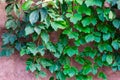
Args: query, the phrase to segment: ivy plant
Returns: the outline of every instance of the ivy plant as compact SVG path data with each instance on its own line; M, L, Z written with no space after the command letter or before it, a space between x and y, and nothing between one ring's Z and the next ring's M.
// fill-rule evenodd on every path
M120 8L119 4L120 0L106 0L27 0L23 2L20 0L6 0L7 5L5 9L7 14L7 22L6 20L5 26L7 30L7 32L3 33L2 38L3 43L2 45L2 49L0 53L0 56L11 56L14 52L18 51L21 57L28 54L29 58L26 62L26 70L29 71L34 72L37 78L38 76L45 77L46 73L40 68L44 68L50 71L53 75L50 79L51 80L55 79L58 80L67 80L65 79L74 77L77 80L93 80L93 76L89 75L91 74L96 75L104 80L107 80L107 76L103 72L99 71L99 69L105 66L110 67L115 71L120 70L120 56L119 52L120 46L120 30L119 32L120 26L120 17L117 15L116 10L118 11ZM88 43L91 43L91 46L86 46L83 51L79 50L81 45L84 45ZM81 66L80 70L77 66L71 64L72 60L79 64ZM51 36L53 32L55 32L57 41L53 41L52 37ZM109 7L104 6L105 2L109 4ZM118 4L117 7L116 6L115 8L116 4Z

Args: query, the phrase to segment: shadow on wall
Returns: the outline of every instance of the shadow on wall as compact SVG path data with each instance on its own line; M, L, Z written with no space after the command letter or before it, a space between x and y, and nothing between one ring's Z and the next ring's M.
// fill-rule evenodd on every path
M33 76L35 75L29 72L26 72L25 67L25 62L27 58L27 56L22 57L18 56L20 55L16 53L10 57L1 57L0 60L0 80L35 80L37 79ZM4 26L6 18L6 14L4 9L5 9L6 4L2 2L4 0L0 0L0 36L1 38L1 34L5 32ZM112 72L112 70L108 68L101 68L101 70L105 72L107 74L108 78L108 80L120 80L120 72ZM47 73L47 77L45 78L40 78L36 80L48 80L49 80L50 75L49 71L45 70ZM73 62L73 65L75 65L79 67L79 65ZM94 77L94 80L102 80L100 79L96 79L98 78ZM0 37L0 39L0 46L2 42L1 39ZM79 48L82 49L85 47L83 46L81 47ZM70 79L73 80L75 79Z

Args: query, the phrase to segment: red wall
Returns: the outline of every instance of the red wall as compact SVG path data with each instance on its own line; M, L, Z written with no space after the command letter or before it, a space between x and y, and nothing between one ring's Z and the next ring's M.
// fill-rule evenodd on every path
M34 74L30 73L31 72L26 72L25 67L25 62L27 58L26 56L22 57L18 56L20 55L16 53L10 57L0 57L0 80L32 80L36 80L36 79L35 79ZM3 9L5 9L5 5L7 4L3 3L0 3L0 36L1 38L1 34L5 31L4 29L4 25L6 18L5 10ZM112 70L108 68L105 67L100 69L105 72L107 74L108 78L108 80L120 80L120 72L112 72ZM47 70L45 70L47 73L48 74L46 78L41 78L37 79L37 80L49 80L50 74ZM98 78L94 77L94 80L102 80L100 79L96 79ZM79 68L79 65L74 63L73 61L73 65L77 65ZM0 37L0 39L0 46L2 42L1 39ZM84 47L81 47L82 50ZM70 79L73 80L75 79Z

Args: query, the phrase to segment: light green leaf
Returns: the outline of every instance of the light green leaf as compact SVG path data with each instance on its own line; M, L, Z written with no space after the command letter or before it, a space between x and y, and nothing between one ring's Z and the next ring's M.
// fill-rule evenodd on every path
M102 5L102 1L100 0L86 0L85 3L87 6L87 7L92 6L97 6L101 7Z
M44 44L48 43L49 39L49 35L46 31L42 31L41 34L41 36L42 40L46 43Z
M83 19L82 22L83 26L85 27L91 24L96 25L97 23L97 22L96 18L87 17Z
M32 0L29 0L25 1L22 5L22 9L24 10L28 10L31 6L33 3L33 1Z
M57 28L61 29L65 29L67 26L65 21L54 21L56 22L51 22L51 23L52 28L56 31L59 29Z
M52 42L48 42L46 45L46 47L49 51L54 52L56 52L56 49L53 43Z
M37 50L42 56L45 54L45 47L43 46L39 46L38 45Z
M106 60L108 64L112 64L113 60L113 59L112 55L108 54L106 57Z
M92 42L94 39L94 35L93 34L89 34L86 36L85 37L86 42Z
M81 14L76 13L76 14L73 15L70 19L70 21L74 23L75 24L82 19L82 18Z
M112 22L114 26L114 27L118 29L120 26L120 20L116 19L114 20L112 21L114 22Z
M46 73L44 71L40 71L39 74L42 78L46 77Z
M110 39L111 36L110 33L105 33L107 34L103 34L103 40L105 41L109 39Z
M32 12L31 11L29 18L29 20L32 25L38 21L39 17L39 12L40 11L36 10Z
M3 44L5 45L9 43L13 44L17 39L16 35L8 33L4 33L2 36Z
M112 44L111 44L115 50L118 50L119 48L119 44L117 40L112 41Z
M34 33L34 28L33 27L28 25L28 26L25 27L25 35L28 35Z
M34 30L39 36L41 32L41 28L37 27L35 27Z
M78 4L79 3L81 6L83 4L84 0L76 0Z
M9 29L11 28L15 30L18 25L17 25L15 20L11 19L10 19L6 21L5 26L8 30Z
M5 11L8 13L6 14L10 14L12 12L14 5L12 4L8 4L5 8Z
M76 54L78 54L78 48L74 46L67 46L64 50L64 54L66 54L70 57L71 57Z
M117 16L111 11L109 13L109 19L112 20Z

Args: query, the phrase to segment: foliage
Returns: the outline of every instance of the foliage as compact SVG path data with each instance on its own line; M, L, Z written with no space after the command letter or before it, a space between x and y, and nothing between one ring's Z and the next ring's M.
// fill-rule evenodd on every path
M35 1L31 0L27 0L23 3L20 2L22 1L12 0L6 0L7 4L6 8L7 18L8 18L5 24L7 31L7 32L2 35L3 44L2 47L2 51L0 52L0 56L8 56L13 55L14 51L18 51L22 57L24 55L29 55L29 59L26 62L26 70L28 70L32 72L35 72L37 78L39 76L45 77L46 73L40 69L42 68L40 67L48 69L51 73L55 74L57 80L66 80L66 78L69 78L74 77L78 80L92 80L93 78L88 74L98 75L99 78L103 78L105 80L107 79L106 75L98 70L99 69L104 66L112 67L113 71L120 70L120 56L119 52L120 46L120 37L119 39L120 30L119 32L120 26L120 20L115 11L120 9L120 8L119 4L120 0L114 0L117 2L115 2L111 0L79 0L50 0L40 1L42 0ZM58 37L58 41L56 42L52 41L51 38L51 33L53 32L59 32ZM80 69L70 63L72 59L83 67ZM85 47L83 51L79 51L79 46L83 45L89 43L93 43L89 46ZM103 5L107 2L111 6L107 7ZM118 4L118 8L115 8L115 4ZM51 77L50 80L54 80L54 77Z

